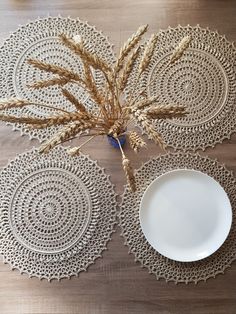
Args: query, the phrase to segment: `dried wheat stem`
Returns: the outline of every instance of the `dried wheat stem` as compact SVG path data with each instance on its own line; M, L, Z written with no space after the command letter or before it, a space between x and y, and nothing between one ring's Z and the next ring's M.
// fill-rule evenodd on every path
M6 114L0 114L0 120L3 121L12 123L16 123L33 124L40 124L42 120L39 118L33 118L28 116L24 116L18 117Z
M79 154L82 147L85 145L97 136L98 135L94 135L92 136L87 140L80 145L76 147L71 148L70 147L67 151L69 155L74 156Z
M170 63L173 63L180 59L186 49L188 48L191 41L191 36L185 36L178 45L175 49L170 59Z
M184 37L175 50L172 55L169 62L167 63L165 67L163 67L161 71L159 73L159 78L161 74L171 63L173 63L179 59L187 48L188 48L191 41L191 37L189 36L185 36L187 37ZM156 79L154 77L137 95L132 101L133 93L131 93L131 95L129 98L129 102L130 106L131 106L136 103L137 100L147 89ZM136 86L139 79L139 75L138 78L136 82Z
M123 46L120 51L117 61L114 68L115 72L116 73L120 72L124 65L124 61L125 59L131 51L137 44L141 39L142 35L147 31L148 25L142 25L144 26L140 26L136 32L131 36Z
M13 108L21 108L27 106L38 106L63 112L64 113L68 113L67 111L61 108L58 108L51 105L42 104L36 103L32 103L31 101L22 99L17 99L17 98L15 99L9 99L3 100L5 99L0 100L0 111L3 110L7 110Z
M50 87L51 86L60 85L58 86L63 86L72 81L69 79L65 77L61 77L59 78L54 78L47 80L38 81L31 84L25 85L29 88L37 89Z
M139 76L145 71L149 64L154 52L158 38L157 34L152 34L152 35L149 40L144 50L142 58L140 62L139 69Z
M75 136L69 137L71 138L65 138L67 139L63 140L54 146L55 147L64 143L72 140L77 139L88 136L91 136L91 134L86 134L82 132L84 131L82 131Z
M170 105L160 105L158 104L157 106L149 108L148 109L146 112L147 117L151 119L169 119L183 117L187 114L186 108L184 106Z
M161 136L154 128L151 122L147 117L147 115L140 110L132 110L132 113L135 119L141 126L147 135L149 139L154 141L157 144L163 149L165 150L165 144Z
M136 190L136 184L134 174L130 161L125 155L121 145L118 137L116 137L117 143L118 141L119 146L122 156L122 162L123 170L124 170L127 181L130 191L135 192Z
M62 89L62 93L64 96L65 97L69 100L71 104L73 104L78 111L85 113L87 113L87 111L84 105L71 93L66 89Z
M132 95L129 97L128 106L132 107L137 101L138 99L147 89L153 82L156 82L156 78L155 77L150 81L149 82L149 83L144 86L146 87L143 87L139 93L138 93L134 99L132 99L134 92L130 94ZM164 67L163 67L159 73L159 77L165 69L169 66L170 62ZM134 86L137 87L137 84ZM136 84L138 81L137 79Z
M91 96L98 105L101 104L103 104L103 100L104 100L102 96L98 91L97 87L94 81L94 80L89 64L85 61L83 59L84 76L84 80L89 92Z
M114 124L111 127L108 132L108 134L114 136L115 138L119 135L124 132L124 119L120 118L122 119L119 119L115 120Z
M86 61L82 60L84 69L85 82L89 92L92 98L97 104L100 108L105 120L108 121L109 119L108 113L106 109L105 103L105 99L104 98L100 93L94 81L94 79L89 65Z
M120 91L123 91L126 86L128 80L131 72L132 72L135 60L136 60L140 51L140 47L138 47L131 55L127 61L122 74L118 82L118 87Z
M133 169L131 165L130 160L125 156L123 156L122 159L122 163L123 167L126 177L129 187L129 188L131 192L135 192L136 190L136 183L134 174Z
M142 139L143 138L139 135L134 131L133 131L129 133L129 140L130 146L135 152L136 153L138 152L140 148L145 147L146 147L146 142Z
M145 108L150 106L154 104L155 104L158 99L158 96L153 96L147 99L142 100L135 104L131 107L135 110L140 109L145 109ZM131 109L130 107L126 107L129 109Z
M77 121L84 122L90 119L89 118L89 117L79 112L70 112L72 113L68 113L60 115L50 116L46 118L40 118L41 122L39 124L38 122L36 126L32 125L35 123L31 123L33 128L35 128L40 129L57 125L63 125L73 121Z
M138 76L133 88L133 89L129 97L129 101L127 102L130 102L133 96L138 85L139 80L143 72L145 71L149 64L153 55L156 44L158 39L158 35L156 34L152 34L144 50L139 66Z
M14 98L12 99L1 99L0 102L0 110L5 110L13 108L21 108L30 104L31 103L27 100L23 99Z
M84 82L78 74L71 71L62 67L45 63L41 61L32 59L28 59L27 62L34 67L39 69L40 70L51 73L56 74L64 78L66 78L70 80L73 80L78 81L84 84Z
M42 104L38 103L29 103L29 105L39 106L44 108L51 109L56 111L60 111L66 114L70 113L69 112L61 108L58 108L51 105Z
M76 121L71 123L66 126L61 130L54 136L50 139L44 143L43 143L39 149L39 152L42 153L48 153L50 149L51 149L62 142L63 141L69 140L70 138L74 136L80 132L86 130L84 129L89 129L94 126L90 122L84 123L80 121Z
M66 46L80 56L81 59L85 61L89 64L95 69L98 69L107 74L107 73L111 72L111 67L103 60L97 56L91 53L86 49L85 48L82 41L80 43L76 43L73 39L67 37L67 36L63 34L59 36L65 46Z
M118 114L122 112L122 107L119 100L120 96L119 92L118 83L115 75L114 77L114 87L115 91L114 106L114 111L116 118L118 118Z

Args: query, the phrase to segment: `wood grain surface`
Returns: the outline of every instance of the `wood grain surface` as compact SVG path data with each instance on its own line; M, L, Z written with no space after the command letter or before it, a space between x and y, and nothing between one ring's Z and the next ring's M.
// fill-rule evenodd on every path
M108 245L108 250L103 253L103 257L77 278L50 283L36 279L30 279L25 275L20 275L18 271L11 271L8 265L0 264L0 314L44 314L48 313L63 314L145 314L156 313L167 314L171 313L180 314L236 314L236 263L223 275L204 283L186 285L182 284L177 285L157 280L138 264L135 263L132 255L128 255L128 249L123 244L118 227L117 232L113 234L112 240ZM39 17L44 17L49 14L53 16L58 15L76 17L95 25L105 33L115 45L117 51L121 44L140 24L149 23L151 32L169 26L184 25L189 24L194 25L199 24L224 34L231 40L236 40L236 0L135 0L115 0L111 1L103 0L98 1L94 0L0 0L0 42L20 25ZM106 167L107 173L111 174L111 180L116 186L116 191L121 194L125 180L121 169L119 152L110 147L105 139L101 139L99 145L88 144L86 152L94 159L98 159L100 165ZM12 132L11 128L0 122L0 166L5 166L8 160L38 144L37 141L29 141L28 137L21 137L19 132ZM236 173L236 136L212 149L207 149L203 154L216 158L227 165L231 169ZM159 149L150 142L149 149L134 157L127 148L127 153L133 161L134 167L139 167L143 161L160 153Z

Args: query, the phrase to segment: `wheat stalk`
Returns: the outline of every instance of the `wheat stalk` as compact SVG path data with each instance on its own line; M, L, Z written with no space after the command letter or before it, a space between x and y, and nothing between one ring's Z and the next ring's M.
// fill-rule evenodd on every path
M120 91L123 91L126 86L128 80L131 73L133 69L134 64L137 58L140 51L140 47L138 47L131 55L129 59L127 61L122 74L119 80L118 87Z
M146 114L140 110L132 110L132 114L135 119L141 126L147 135L150 140L152 140L163 149L165 150L165 144L161 136L155 129L152 123L148 118Z
M136 190L136 183L134 174L130 161L125 155L121 145L120 141L118 137L115 137L119 145L120 150L122 155L122 163L123 169L125 173L126 178L130 191L135 192Z
M191 36L185 36L180 42L178 45L175 49L170 59L170 63L173 63L180 59L186 49L188 48L191 41Z
M104 98L100 94L94 81L92 73L88 63L85 61L83 61L84 75L85 79L85 83L91 96L95 102L99 104L103 104L104 100Z
M28 59L27 62L34 67L40 70L50 73L56 74L64 78L66 78L69 80L73 80L78 81L84 84L84 82L78 74L74 72L59 66L55 65L48 64L41 61L32 59Z
M153 119L169 119L183 117L187 115L186 107L182 106L172 105L158 105L155 107L148 108L148 110L146 110L146 114L148 118Z
M143 34L147 31L148 25L142 25L144 26L140 26L136 32L131 36L123 46L120 51L117 61L114 68L115 73L119 73L122 68L123 68L125 59L131 51L138 43L141 39Z
M66 46L81 57L81 59L85 61L95 69L98 69L107 74L108 73L112 71L110 66L103 60L96 55L93 54L88 51L84 46L83 42L82 40L79 44L77 41L77 43L72 39L67 37L67 36L63 34L59 36L61 37L60 38L65 46Z
M77 112L73 112L71 113L64 113L60 115L50 116L49 116L45 118L35 118L27 116L24 116L18 117L6 114L0 114L0 120L13 123L21 123L28 124L35 127L36 128L42 128L49 127L55 125L62 125L72 121L84 121L89 119L89 118Z
M64 113L68 113L67 111L61 108L58 108L51 105L41 104L37 103L33 103L27 100L14 98L15 99L1 99L0 102L0 111L6 110L14 108L21 108L27 106L37 106L50 109L57 111L60 111ZM13 119L13 116L12 117Z
M39 119L41 120L41 124L35 127L38 128L42 128L54 126L59 125L63 125L73 121L83 121L89 120L89 117L79 112L73 112L69 113L66 113L61 115L49 116L50 117Z
M114 137L116 137L120 134L124 132L124 120L125 119L121 118L117 120L116 119L114 123L110 128L108 132L108 135L110 135Z
M71 123L66 126L61 130L54 136L50 139L44 143L43 143L39 149L39 152L42 153L48 153L50 149L51 149L62 142L63 141L67 140L74 136L80 132L90 129L94 125L90 122L88 122L76 121Z
M74 52L79 55L83 63L85 75L86 78L84 83L88 89L88 91L91 95L95 102L99 102L100 104L104 103L104 96L99 93L98 89L94 83L93 76L89 67L91 66L95 69L99 69L104 74L109 90L112 94L114 99L114 90L112 84L112 68L103 60L96 55L91 53L85 49L83 41L77 42L63 34L60 37L64 45L66 46ZM102 111L107 119L107 114L103 107ZM104 93L107 94L107 91Z
M134 131L133 131L129 133L129 143L131 147L135 152L136 153L138 152L140 148L145 147L146 147L146 143L139 134L138 134Z
M129 187L129 189L133 192L137 191L136 190L136 183L134 173L129 159L124 155L122 157L122 163L123 167L126 177Z
M30 88L39 89L48 87L57 85L62 86L63 86L70 82L70 79L69 79L65 77L61 77L57 78L53 78L48 80L43 80L35 82L31 84L28 84L27 87Z
M92 136L87 140L79 146L71 148L70 147L67 151L69 155L74 156L79 155L81 151L81 148L97 136L98 135L94 135Z
M139 75L141 75L145 70L149 64L154 52L158 38L158 35L153 33L149 40L144 50L142 58L139 65Z
M143 109L152 105L155 104L158 99L158 96L152 96L152 97L145 99L142 100L136 103L135 102L130 104L131 105L127 107L130 111L130 107L133 107L134 110Z
M0 120L7 122L14 123L32 124L40 124L42 120L39 118L35 118L27 116L24 116L18 117L7 114L0 114Z
M31 103L27 100L15 98L13 99L1 99L0 102L0 110L5 110L13 108L21 108L30 104Z
M73 104L78 111L85 113L87 113L87 111L84 105L71 93L66 89L62 89L62 93L64 96L65 97L69 100L71 104Z

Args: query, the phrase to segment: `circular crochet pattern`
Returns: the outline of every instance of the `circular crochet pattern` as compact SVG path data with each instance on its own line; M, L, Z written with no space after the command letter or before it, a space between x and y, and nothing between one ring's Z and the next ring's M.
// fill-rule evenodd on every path
M66 68L82 75L82 64L79 57L73 52L62 44L58 37L62 33L70 37L79 36L84 40L85 47L91 52L99 56L110 64L114 61L114 56L112 46L106 37L94 27L77 19L57 17L50 18L40 19L21 27L8 38L0 49L0 98L7 98L17 97L31 100L34 104L49 104L70 111L74 110L73 106L63 96L58 86L53 86L41 89L37 89L27 88L27 85L37 81L48 79L54 77L50 73L46 73L34 68L26 62L31 58L39 60ZM57 129L51 128L40 130L31 130L19 124L13 124L14 128L21 131L22 135L27 133L31 138L37 138L42 141L52 135ZM15 109L10 111L17 116L22 115L29 115L37 117L44 117L50 113L56 113L49 109L37 106L29 106L22 109ZM67 84L66 88L76 96L89 109L94 107L94 103L86 92L76 84ZM96 82L99 86L104 82L103 78L98 70L93 72Z
M188 114L186 117L172 120L161 120L154 122L156 130L160 133L167 144L175 149L190 150L204 149L208 146L213 146L227 138L236 130L236 88L236 79L235 70L236 50L232 43L228 42L224 36L220 36L217 32L213 32L207 29L203 29L198 26L194 27L189 26L183 27L178 27L160 31L158 39L158 43L152 59L148 68L141 79L140 88L146 88L146 91L149 96L156 96L161 104L181 104L187 107ZM174 64L168 65L172 53L174 49L185 35L191 35L192 41L182 57ZM129 91L135 83L136 77L135 74L130 78Z
M129 248L129 252L135 254L135 261L139 261L143 267L148 268L149 272L155 274L157 279L163 278L167 281L173 281L176 283L183 282L188 283L192 282L196 283L202 280L205 281L209 278L224 272L236 258L236 181L232 173L216 161L206 157L201 156L198 154L170 153L147 161L136 173L136 177L138 190L134 193L130 193L127 187L124 192L119 216L122 233L125 239L125 243ZM149 184L160 175L174 169L193 169L201 171L212 177L219 182L226 192L230 200L233 212L233 223L228 237L219 250L207 258L196 262L186 263L177 262L164 257L152 248L145 238L140 226L139 217L139 210L142 196Z
M69 157L65 149L59 147L51 152L47 156L39 155L36 149L19 156L1 171L0 182L1 217L0 222L0 251L6 262L23 273L50 280L54 278L59 279L76 275L81 271L86 269L106 248L106 244L114 230L114 225L116 221L116 197L113 187L103 169L98 166L96 162L84 155L77 157Z

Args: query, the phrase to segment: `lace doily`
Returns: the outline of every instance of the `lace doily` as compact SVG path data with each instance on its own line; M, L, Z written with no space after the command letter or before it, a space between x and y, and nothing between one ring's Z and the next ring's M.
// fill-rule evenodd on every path
M21 155L11 162L0 173L0 199L1 203L0 236L0 253L4 256L4 261L10 264L12 268L17 268L20 272L48 280L65 278L75 275L84 270L97 259L106 248L106 244L114 230L114 225L116 221L117 208L116 197L113 187L103 169L87 156L73 157L68 156L66 150L60 147L45 155L39 155L36 149Z
M111 45L106 37L94 27L77 19L57 17L48 17L50 18L39 19L24 26L22 26L8 38L0 49L0 98L7 98L15 97L28 99L35 103L46 104L51 104L55 107L63 108L69 111L74 110L73 106L65 99L57 86L53 86L46 88L37 90L27 88L26 85L37 81L51 78L53 75L44 72L34 68L25 61L30 58L65 67L79 74L83 73L80 58L61 43L57 36L63 33L71 37L80 36L84 39L86 47L89 51L96 54L105 60L111 65L114 60L114 53ZM41 142L51 136L57 129L51 128L40 130L30 130L22 125L17 124L13 124L14 128L21 131L22 134L27 134L32 138L38 138ZM42 117L50 113L52 109L46 109L41 107L32 106L21 109L17 109L10 111L14 114L19 115L32 115L38 117ZM82 88L73 84L67 84L66 87L82 102L86 105L88 109L94 106L93 102ZM103 84L103 78L98 71L94 71L95 80L98 85Z
M217 32L213 32L208 29L203 29L198 26L194 27L189 26L183 27L178 27L160 31L157 46L149 66L140 82L140 88L145 88L147 85L146 91L149 96L157 96L161 104L181 104L186 106L189 113L185 118L169 120L162 120L155 123L156 130L161 133L166 143L175 149L180 149L185 151L190 150L194 151L198 149L204 150L207 146L213 146L227 138L236 130L236 76L235 72L236 60L236 50L233 44L227 41L225 36L220 36ZM181 58L176 63L167 66L170 57L174 49L180 41L185 35L191 35L192 39L190 46ZM127 94L129 95L135 85L137 71L134 71L129 83Z
M231 265L232 261L236 259L236 181L234 178L233 173L226 169L225 166L220 164L215 160L195 154L185 153L170 153L147 161L136 173L137 187L137 192L131 194L126 186L125 193L124 191L119 217L122 234L125 239L125 243L129 248L129 252L135 254L135 261L139 261L143 267L148 268L149 272L155 274L157 279L163 278L167 281L173 281L176 283L183 282L187 283L192 282L196 283L202 280L206 281L209 277L214 277L218 274L222 273ZM164 257L152 248L143 235L139 221L139 209L142 196L149 184L160 175L174 169L193 169L202 171L212 177L220 183L228 195L230 200L233 212L233 222L229 236L219 250L207 258L197 262L185 263L177 262Z

